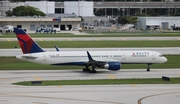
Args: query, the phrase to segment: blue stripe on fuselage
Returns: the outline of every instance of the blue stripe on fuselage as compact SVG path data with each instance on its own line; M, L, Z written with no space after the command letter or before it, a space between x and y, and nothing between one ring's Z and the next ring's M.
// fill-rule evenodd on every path
M53 65L76 65L81 66L85 65L85 62L71 62L67 63L62 63L50 64Z

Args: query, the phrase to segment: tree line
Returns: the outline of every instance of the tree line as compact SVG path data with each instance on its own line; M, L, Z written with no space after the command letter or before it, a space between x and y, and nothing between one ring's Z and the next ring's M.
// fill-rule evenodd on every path
M45 13L44 13L37 8L36 8L29 6L19 6L15 8L11 11L10 10L6 12L6 15L9 16L36 16L34 15L39 16L45 16Z

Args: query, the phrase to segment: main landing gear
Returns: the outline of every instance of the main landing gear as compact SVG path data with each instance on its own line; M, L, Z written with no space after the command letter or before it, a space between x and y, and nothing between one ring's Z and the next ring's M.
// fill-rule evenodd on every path
M87 50L87 55L89 60L86 64L86 66L87 67L83 68L83 72L96 73L95 67L96 69L98 62L92 58L89 52ZM89 69L89 66L92 66L92 70Z
M95 67L93 70L93 67L91 71L90 67L89 69L87 65L86 68L83 68L83 72L96 73Z
M148 65L147 72L150 72L150 69L152 64L150 62Z

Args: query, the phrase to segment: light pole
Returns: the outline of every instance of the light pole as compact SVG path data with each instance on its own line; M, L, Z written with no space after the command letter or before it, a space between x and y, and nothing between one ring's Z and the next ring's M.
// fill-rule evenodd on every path
M168 11L168 16L170 16L170 1L168 0L166 0L166 7Z
M113 18L113 7L112 10L112 17L110 18Z
M106 6L105 8L105 27L106 25Z
M78 16L80 16L80 7L79 0L78 1Z

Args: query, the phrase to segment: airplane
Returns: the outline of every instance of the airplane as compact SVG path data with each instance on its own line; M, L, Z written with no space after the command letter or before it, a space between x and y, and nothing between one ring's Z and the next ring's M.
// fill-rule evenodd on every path
M121 66L121 64L146 64L148 65L147 69L148 73L152 64L161 63L167 62L167 58L165 57L160 53L155 51L141 50L123 51L119 50L115 51L59 51L59 50L56 45L56 51L45 51L28 35L25 31L20 28L14 28L14 31L18 40L20 46L23 53L24 54L18 55L17 54L16 58L27 61L36 63L54 65L71 65L86 66L83 68L83 72L96 73L96 68L104 68L109 70L114 71L120 70ZM91 69L88 67L92 67Z

